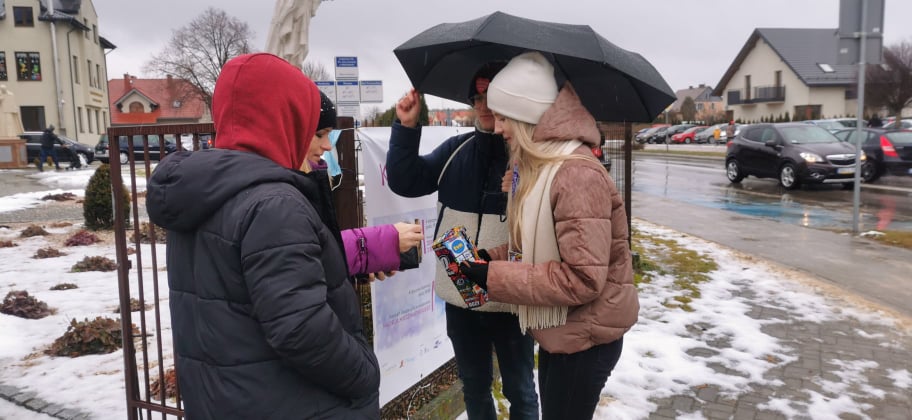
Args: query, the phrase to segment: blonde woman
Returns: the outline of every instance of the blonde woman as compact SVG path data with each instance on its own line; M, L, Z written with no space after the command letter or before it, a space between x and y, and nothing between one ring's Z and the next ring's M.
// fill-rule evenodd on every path
M569 82L559 92L550 63L539 52L518 55L491 81L488 93L488 106L495 112L495 132L502 134L509 145L512 169L508 171L509 197L507 213L510 235L509 244L486 251L492 261L488 263L469 263L461 267L468 277L487 289L491 300L511 304L523 330L530 331L539 344L539 386L543 419L587 419L592 417L602 388L620 357L623 335L636 321L639 307L628 243L627 216L620 196L609 175L589 150L601 140L594 119L582 104Z

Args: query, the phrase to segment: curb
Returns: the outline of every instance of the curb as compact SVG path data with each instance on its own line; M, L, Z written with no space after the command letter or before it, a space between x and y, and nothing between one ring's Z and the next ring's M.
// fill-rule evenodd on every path
M1 398L25 409L38 413L44 414L62 420L88 420L93 417L88 413L66 408L37 397L36 392L26 391L18 387L0 384L0 398Z

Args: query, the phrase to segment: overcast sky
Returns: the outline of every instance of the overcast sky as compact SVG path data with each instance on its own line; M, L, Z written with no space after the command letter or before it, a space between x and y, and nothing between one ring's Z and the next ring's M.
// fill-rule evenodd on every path
M391 106L411 85L392 52L394 48L425 29L443 22L461 22L499 11L532 19L589 25L608 40L623 48L639 53L654 65L674 90L704 83L714 87L755 27L834 28L838 26L839 0L625 0L466 0L445 2L436 0L329 0L322 3L311 23L309 60L320 62L332 73L335 56L358 56L360 80L383 80L384 98L383 108ZM118 0L94 0L101 34L118 47L107 56L109 78L120 78L125 73L143 76L142 67L151 55L161 50L171 36L172 30L184 26L210 6L223 9L230 15L248 23L254 32L253 48L264 50L275 2L224 0L217 1L183 0L130 1ZM912 12L912 0L886 0L885 44L912 39L912 25L907 24ZM429 107L459 105L451 102L429 97Z

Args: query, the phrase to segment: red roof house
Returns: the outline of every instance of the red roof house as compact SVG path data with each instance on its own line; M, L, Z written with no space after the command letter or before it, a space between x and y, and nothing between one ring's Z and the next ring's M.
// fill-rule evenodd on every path
M140 79L125 73L123 79L113 79L108 82L108 87L112 125L186 124L211 122L211 114L195 87L187 81L169 76L165 79Z

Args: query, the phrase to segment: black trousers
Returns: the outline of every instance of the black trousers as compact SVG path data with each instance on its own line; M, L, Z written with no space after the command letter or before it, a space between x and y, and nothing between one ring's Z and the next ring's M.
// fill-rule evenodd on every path
M584 351L571 354L555 354L539 348L539 388L541 400L542 420L565 420L592 419L595 410L600 398L600 393L621 355L623 337L613 342L596 346Z

